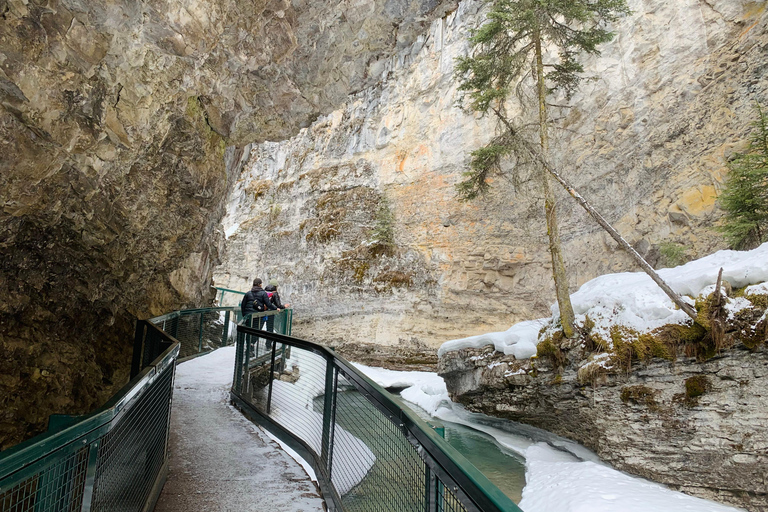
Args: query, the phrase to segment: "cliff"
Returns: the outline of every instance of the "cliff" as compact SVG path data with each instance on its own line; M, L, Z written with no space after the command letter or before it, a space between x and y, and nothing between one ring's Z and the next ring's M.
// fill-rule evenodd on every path
M350 93L370 85L378 62L416 39L425 24L456 6L452 1L315 2L276 0L242 1L0 0L0 271L0 448L42 431L49 413L84 413L94 408L126 381L133 320L184 307L204 305L211 299L210 277L224 241L219 228L225 199L239 172L243 146L251 142L291 136L317 116L338 106Z
M468 31L482 22L478 2L462 2L456 11L434 22L414 44L379 65L379 83L352 96L343 108L321 117L290 140L255 145L227 206L225 254L214 274L215 284L247 291L252 277L279 279L282 295L290 298L303 324L296 333L309 332L339 346L352 340L388 345L399 351L416 343L434 347L449 339L505 328L519 320L543 316L554 299L544 220L537 187L529 181L518 187L497 179L489 196L470 203L457 203L454 186L467 168L470 153L493 135L493 124L456 108L456 83L452 76L455 57L466 53ZM615 24L616 39L603 47L601 56L585 60L587 80L568 106L563 98L554 98L553 159L566 176L637 249L655 265L670 264L668 247L691 259L725 246L714 227L720 215L716 202L730 155L744 144L755 102L768 99L767 61L768 19L763 3L635 0L629 2L633 14ZM633 262L560 190L558 194L563 244L572 290L599 274L635 269ZM533 114L523 103L516 107L523 122ZM381 243L381 227L388 228L391 238Z

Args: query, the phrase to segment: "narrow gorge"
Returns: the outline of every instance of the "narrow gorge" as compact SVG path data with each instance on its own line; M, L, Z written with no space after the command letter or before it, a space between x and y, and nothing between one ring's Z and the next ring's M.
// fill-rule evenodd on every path
M183 0L0 0L0 438L2 450L44 431L49 414L81 414L95 409L128 380L134 321L177 309L212 305L216 287L247 291L254 277L276 281L295 312L293 334L335 347L341 355L372 366L441 371L455 400L472 410L532 424L585 444L613 466L695 495L756 511L768 508L766 397L768 370L765 340L703 363L693 358L651 362L595 382L578 380L578 363L588 356L569 346L562 368L542 356L535 374L504 375L524 363L487 348L459 350L437 359L437 348L448 340L506 329L517 322L548 316L555 297L540 190L535 180L495 180L488 195L467 203L455 196L472 152L494 136L493 120L460 109L454 63L470 51L469 34L485 20L480 0ZM723 214L718 202L731 159L745 147L756 103L768 106L768 11L763 0L627 0L632 12L610 27L616 35L597 55L584 57L586 80L572 98L552 97L551 160L654 268L669 267L728 247L717 227ZM634 261L560 189L555 191L571 292L599 275L637 270ZM694 405L673 400L696 375L706 375L710 392ZM522 125L537 118L531 98L517 98L512 111Z

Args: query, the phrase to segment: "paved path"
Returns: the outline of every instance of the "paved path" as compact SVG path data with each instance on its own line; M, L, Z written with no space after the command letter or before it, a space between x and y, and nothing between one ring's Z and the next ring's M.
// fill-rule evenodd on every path
M323 510L322 501L315 486L301 466L255 425L245 418L227 402L234 366L234 347L228 347L180 364L177 369L173 400L170 442L170 473L157 505L155 512L306 512Z

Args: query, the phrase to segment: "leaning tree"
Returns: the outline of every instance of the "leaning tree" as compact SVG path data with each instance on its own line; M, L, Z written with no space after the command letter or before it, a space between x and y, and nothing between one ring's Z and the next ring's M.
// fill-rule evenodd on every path
M503 173L500 163L510 157L516 158L514 170L532 165L538 172L543 189L545 214L555 288L563 332L568 337L574 336L574 315L568 290L568 282L559 237L554 195L550 182L550 176L554 177L621 246L628 251L668 296L692 318L696 318L695 310L666 285L652 268L548 162L550 120L548 114L547 96L561 90L570 101L582 78L583 67L578 59L583 54L599 55L598 45L612 40L613 35L605 25L630 12L624 0L489 0L488 21L471 35L472 53L457 60L455 72L458 79L462 105L471 110L496 116L498 132L486 145L472 152L469 170L456 188L460 198L470 200L488 190L490 176ZM538 109L538 142L532 145L508 111L508 104L514 90L522 86L529 77L534 85ZM545 52L556 49L558 56L552 59L545 58Z

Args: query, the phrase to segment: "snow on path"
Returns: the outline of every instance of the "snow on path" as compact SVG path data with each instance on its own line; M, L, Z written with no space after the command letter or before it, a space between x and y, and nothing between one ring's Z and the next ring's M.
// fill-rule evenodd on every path
M172 405L170 444L170 469L169 476L156 507L155 512L225 511L252 512L272 511L277 512L306 512L323 511L323 502L307 474L296 461L269 439L260 429L229 404L228 396L234 369L234 347L226 347L178 365Z
M355 363L356 367L382 387L408 387L401 392L401 398L420 407L432 416L442 420L461 424L491 435L499 445L524 457L526 461L526 483L519 506L525 512L646 512L650 510L654 512L738 512L738 509L673 491L661 485L617 471L595 460L588 450L575 443L567 443L563 445L570 452L495 428L475 423L465 418L459 407L450 401L443 379L433 372L402 372L370 367Z

